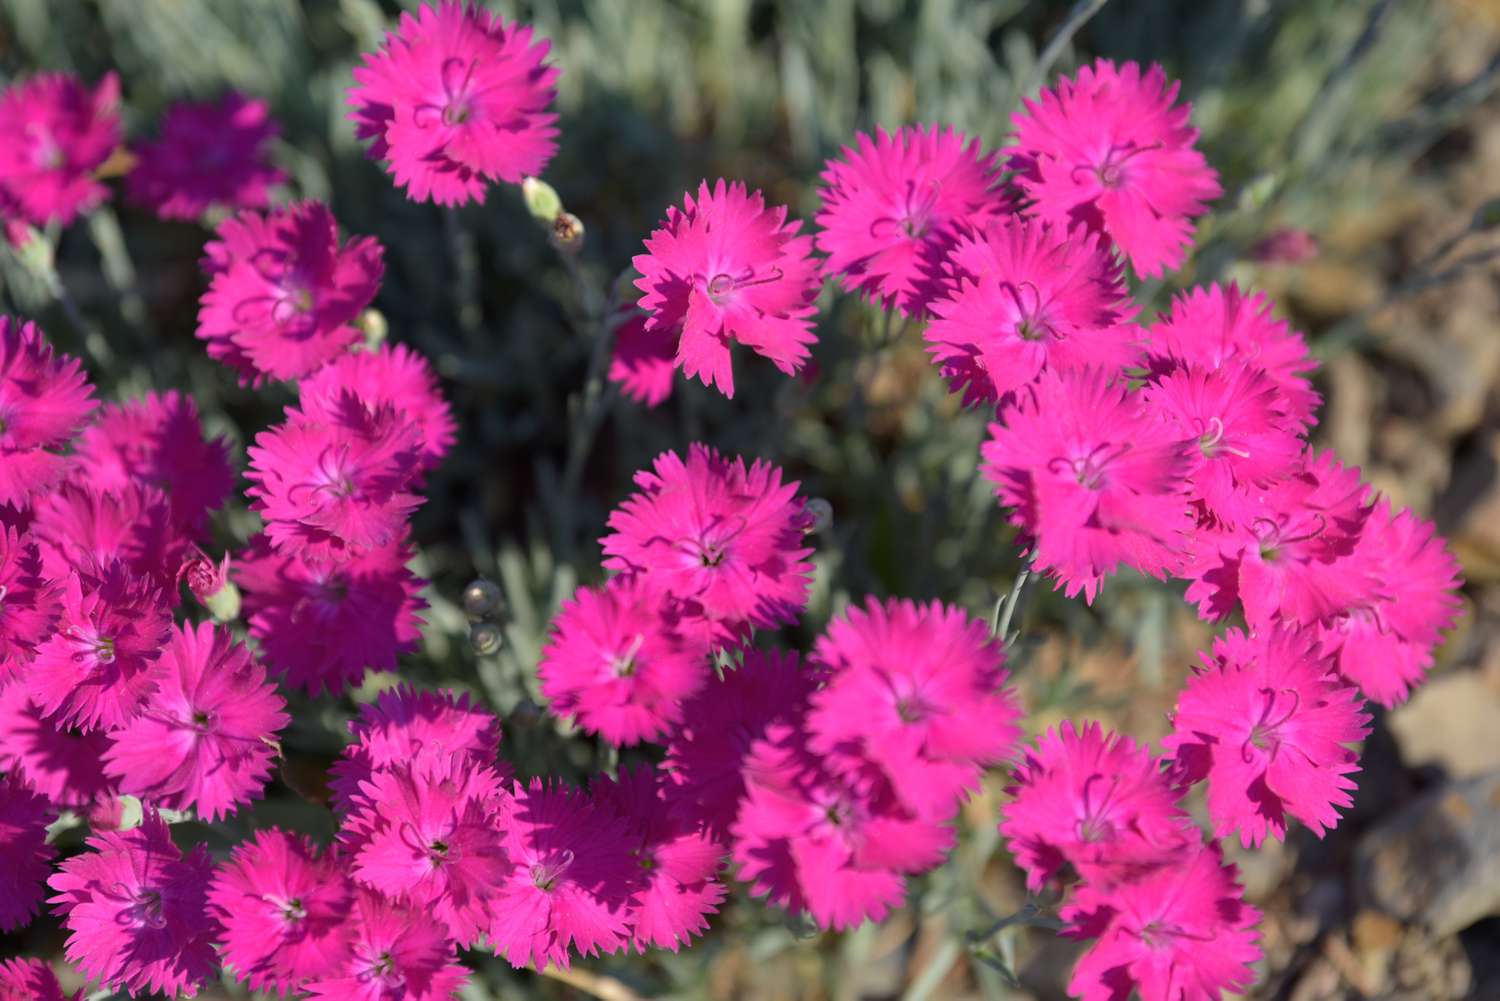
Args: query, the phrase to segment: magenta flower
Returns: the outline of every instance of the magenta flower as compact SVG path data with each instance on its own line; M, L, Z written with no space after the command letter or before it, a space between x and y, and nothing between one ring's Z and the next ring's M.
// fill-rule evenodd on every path
M1045 368L1078 368L1094 365L1110 369L1121 369L1137 357L1138 349L1126 324L1132 312L1118 264L1103 241L1079 228L1068 232L1012 217L992 222L981 235L960 236L947 259L956 284L929 306L935 316L924 332L931 353L954 392L962 392L967 405L1008 400L1014 392L1034 379Z
M1363 712L1357 691L1340 680L1318 648L1314 633L1277 628L1248 636L1234 629L1215 641L1212 657L1204 656L1205 667L1187 680L1173 719L1173 732L1162 741L1185 783L1207 780L1207 804L1217 837L1238 831L1243 846L1259 846L1268 835L1284 841L1288 817L1299 820L1320 837L1339 822L1338 808L1351 806L1354 781L1347 776L1358 770L1358 754L1348 746L1362 740L1369 732L1370 716Z
M0 931L13 931L26 925L36 915L44 893L44 883L58 851L47 843L46 828L55 817L47 799L30 789L17 775L0 776L0 857L6 860L0 868Z
M254 991L270 991L282 996L301 990L308 981L324 977L342 968L349 950L345 929L352 901L353 888L328 858L321 858L309 839L272 829L258 831L236 847L230 860L217 871L207 895L212 912L223 928L219 941L223 963Z
M675 360L686 376L716 387L728 397L735 395L730 343L741 344L773 362L783 373L794 375L804 366L816 337L812 322L820 281L810 235L797 236L801 223L788 220L785 206L767 207L760 191L750 192L743 183L719 180L711 187L702 181L696 196L685 194L683 211L670 206L663 224L644 241L647 253L634 257L634 266L643 276L635 283L642 293L638 304L647 314L646 331L679 333Z
M383 249L372 237L355 237L340 247L337 225L330 210L322 203L303 202L262 214L247 210L225 219L216 230L216 238L206 245L202 267L212 282L200 301L197 336L206 343L209 355L237 370L242 384L302 378L349 349L361 336L352 324L377 293L383 272Z
M31 497L52 487L65 473L66 460L55 452L70 441L97 404L93 397L93 390L76 359L55 354L36 325L0 315L0 504L25 506Z
M1088 724L1080 731L1067 722L1042 734L1017 767L1000 828L1018 865L1027 873L1027 889L1038 893L1067 864L1088 884L1102 887L1136 877L1153 866L1173 863L1187 844L1197 844L1200 835L1179 803L1184 790L1172 787L1149 749L1122 735L1103 730L1096 722Z
M117 779L121 790L162 807L186 810L213 821L262 796L277 754L276 736L290 721L285 704L246 647L234 640L230 631L207 624L174 628L162 654L157 687L140 715L111 733L111 746L106 755L105 770Z
M266 162L267 146L281 134L266 102L229 91L217 100L197 102L178 101L169 107L162 117L158 139L141 144L135 151L139 161L125 179L130 198L165 219L196 220L214 206L232 210L264 208L269 202L268 189L286 179L285 173Z
M783 483L781 470L758 459L747 469L742 458L731 461L704 444L693 444L685 461L670 451L657 457L652 471L639 471L634 479L639 489L609 516L610 534L601 540L608 569L641 574L645 586L689 606L688 615L698 611L716 627L718 642L729 642L748 625L767 629L795 622L807 602L812 566L803 533L811 525L794 483Z
M669 399L673 389L678 333L667 327L652 328L643 314L633 312L615 330L611 361L606 378L617 385L625 397L652 409Z
M102 759L109 745L104 731L82 731L61 726L53 719L47 719L26 694L25 685L17 683L0 687L0 766L19 775L27 785L59 808L84 809L114 794L114 782L104 773Z
M1045 371L1031 390L1003 410L982 450L985 471L1002 503L1013 509L1010 520L1022 530L1021 542L1031 551L1035 567L1052 573L1069 597L1082 592L1091 603L1105 578L1123 564L1158 578L1181 565L1191 518L1184 488L1186 449L1118 378L1102 369Z
M41 560L34 541L28 532L19 532L7 525L0 525L0 654L0 689L30 664L39 643L50 635L58 610L60 594L55 581L43 578Z
M633 844L624 822L611 812L600 809L579 791L533 779L529 785L515 785L513 804L503 822L506 852L513 865L507 877L496 886L488 935L497 952L517 968L531 965L543 970L549 964L567 968L571 948L584 955L615 951L630 941L626 907L640 885L640 867L632 856Z
M308 563L298 556L281 555L263 535L255 537L236 561L236 579L244 591L244 607L251 636L258 640L268 668L284 676L288 684L313 695L324 689L335 693L362 680L366 670L395 670L398 655L415 649L420 639L424 602L417 595L423 584L405 567L412 554L403 543L375 549L336 565Z
M457 429L448 403L441 394L436 376L426 358L402 345L381 345L377 350L343 353L299 383L299 411L314 421L339 424L351 395L372 412L384 405L394 406L406 423L415 424L421 433L421 464L426 470L436 468L455 442Z
M173 605L178 603L177 574L193 543L174 520L169 497L158 489L129 482L110 492L101 492L76 474L53 491L36 500L33 533L38 542L44 576L64 580L72 572L98 577L117 564L129 575L161 591L160 599Z
M0 95L0 187L23 220L38 225L53 223L70 224L79 214L95 207L108 197L108 189L96 176L97 169L114 153L121 139L118 78L110 72L91 90L75 77L60 73L45 73L13 85Z
M338 968L309 982L304 987L312 996L337 1001L449 1001L468 980L468 971L460 965L452 942L446 938L443 926L422 912L367 891L357 892L352 912L343 914L350 946Z
M220 929L208 910L207 891L214 865L201 845L185 858L173 842L167 825L153 812L148 812L141 825L128 831L99 833L87 839L88 851L63 861L48 883L56 893L49 901L69 932L65 947L67 959L91 980L134 997L139 992L192 993L216 973L218 963L212 944Z
M1234 866L1224 863L1216 846L1203 846L1135 880L1103 887L1083 884L1060 913L1069 926L1062 934L1077 939L1098 939L1077 963L1068 986L1069 995L1082 1001L1121 1001L1137 990L1142 1001L1218 1001L1224 991L1242 992L1254 980L1250 965L1262 957L1256 942L1260 912L1244 902Z
M1134 61L1117 68L1113 62L1102 59L1080 69L1076 78L1060 78L1055 90L1044 90L1036 101L1023 100L1024 110L1014 115L1015 143L1007 150L1032 214L1056 227L1068 227L1080 221L1110 237L1141 277L1157 277L1180 266L1193 235L1192 222L1221 191L1217 175L1194 145L1199 133L1189 125L1190 105L1174 106L1179 85L1167 83L1164 71L1155 64L1144 74Z
M983 154L979 143L953 128L906 126L892 135L878 128L873 138L862 133L842 151L842 159L828 161L822 176L816 247L827 256L825 270L840 277L845 289L870 295L907 316L922 316L940 290L943 262L966 228L977 230L1011 212L1011 199L1000 190L999 173L994 154Z
M29 958L15 958L0 962L0 1001L68 1001L51 967L39 959ZM81 990L74 993L70 1001L81 1001L83 994Z
M966 794L978 787L982 767L999 763L1010 753L1020 734L1019 710L1013 691L1002 687L1006 677L1002 644L990 637L987 626L958 609L937 603L921 606L909 601L871 601L835 619L815 647L811 660L822 668L826 683L813 695L806 723L809 748L839 770L857 770L864 761L872 762L885 776L899 801L916 816L941 821L951 817Z
M139 714L158 685L156 667L171 630L171 616L158 591L115 565L98 578L71 573L65 583L57 631L38 647L33 665L21 681L30 697L46 716L54 718L59 725L91 729L108 729L122 725Z
M550 43L533 40L533 30L455 0L444 0L435 7L424 3L415 14L403 13L397 32L387 34L382 50L365 56L364 64L354 69L355 85L347 95L359 138L373 140L368 157L388 161L390 173L411 199L451 206L484 199L489 181L517 184L526 176L541 173L556 151L556 115L550 109L555 100L558 70L543 64Z

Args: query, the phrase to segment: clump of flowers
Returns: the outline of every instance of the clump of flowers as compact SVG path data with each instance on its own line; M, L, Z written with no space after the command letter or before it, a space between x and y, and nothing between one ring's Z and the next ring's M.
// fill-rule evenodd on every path
M266 103L231 90L216 100L174 103L163 115L158 138L141 144L135 150L138 161L126 179L130 198L165 219L196 220L213 207L232 209L263 209L269 202L269 188L285 180L286 174L266 161L267 146L281 133Z
M0 315L0 504L25 506L32 496L54 485L67 470L59 449L70 440L97 406L92 389L77 360L56 354L36 325Z

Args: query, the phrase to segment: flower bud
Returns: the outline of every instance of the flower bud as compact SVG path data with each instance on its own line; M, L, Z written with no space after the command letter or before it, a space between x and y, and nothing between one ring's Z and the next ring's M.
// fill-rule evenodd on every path
M388 323L382 312L373 308L367 308L360 313L356 321L356 327L364 336L364 349L374 351L380 344L384 342L388 334Z
M227 553L221 562L215 564L203 551L199 550L179 568L179 582L185 581L194 598L207 609L215 620L222 623L229 622L238 617L241 606L240 592L229 579L230 558Z
M465 613L471 623L494 617L504 611L504 599L500 587L494 582L484 578L479 578L468 584L463 593L463 605Z
M470 645L477 656L491 656L498 653L503 646L503 633L500 627L492 622L479 622L471 625L470 636Z
M552 224L564 210L560 197L554 188L540 178L528 176L523 179L521 186L524 201L529 212L539 221L545 224Z
M583 223L577 216L567 212L562 212L553 220L549 234L550 243L560 252L574 256L581 251L584 243L585 231Z
M808 525L806 531L811 534L822 534L831 530L833 523L833 511L831 503L826 499L819 497L808 499L805 505L805 511L808 517Z

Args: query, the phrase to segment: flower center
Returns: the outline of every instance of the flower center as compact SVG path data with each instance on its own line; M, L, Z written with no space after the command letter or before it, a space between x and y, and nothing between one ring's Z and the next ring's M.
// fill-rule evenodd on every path
M190 720L192 728L200 732L206 732L215 719L214 714L208 711L200 709L195 709L191 714Z
M544 862L535 863L531 868L531 875L534 885L545 892L551 892L566 873L574 860L574 854L570 851L564 851L556 856Z
M632 639L628 646L609 660L609 668L614 677L631 677L637 669L637 656L644 642L644 634L637 633Z
M1048 463L1049 472L1060 475L1071 475L1081 487L1094 491L1100 490L1106 483L1105 473L1111 463L1127 453L1131 447L1129 443L1101 443L1086 453L1072 457L1058 456Z
M162 897L159 891L143 888L136 893L125 913L130 920L139 926L149 927L154 929L162 927L165 923Z

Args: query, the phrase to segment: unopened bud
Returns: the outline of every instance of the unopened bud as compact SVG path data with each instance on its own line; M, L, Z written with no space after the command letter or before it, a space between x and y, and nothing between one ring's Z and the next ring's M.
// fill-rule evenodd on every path
M502 591L496 583L484 578L480 578L471 582L463 591L463 604L465 613L471 623L494 617L503 610L504 602Z
M364 336L364 349L373 351L384 342L388 334L388 323L382 312L373 308L367 308L359 314L356 323L357 327Z
M470 632L470 643L473 650L478 656L491 656L498 653L503 648L503 633L500 627L494 623L485 621L472 624Z
M183 564L179 571L179 580L185 582L196 600L208 610L215 620L222 623L232 621L238 617L241 607L241 597L237 588L229 579L230 558L228 554L217 564L200 550Z
M824 498L818 497L806 501L805 509L808 519L807 533L827 533L832 528L833 522L833 511L831 503Z
M554 188L540 178L528 176L523 179L521 186L524 201L529 212L539 221L545 224L552 224L563 211L562 201Z
M551 243L559 252L575 255L581 251L584 243L585 229L581 220L574 213L562 212L552 221L549 237Z

